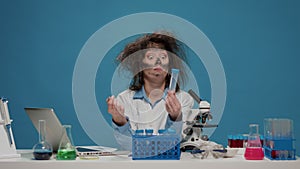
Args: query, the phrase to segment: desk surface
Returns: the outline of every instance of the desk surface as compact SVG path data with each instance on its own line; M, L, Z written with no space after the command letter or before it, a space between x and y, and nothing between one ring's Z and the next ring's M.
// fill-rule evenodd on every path
M0 159L0 169L9 169L11 168L16 169L20 168L37 169L49 168L50 169L74 169L95 167L98 168L109 168L111 169L120 168L124 169L129 168L136 168L151 169L160 168L185 169L197 169L201 168L210 169L232 169L236 168L241 169L251 169L255 168L264 169L283 169L281 168L290 169L294 169L299 168L300 164L300 159L288 161L276 161L267 159L256 161L249 161L244 159L243 155L237 155L232 158L224 158L214 159L213 157L209 157L206 159L202 159L196 158L192 156L188 153L182 153L180 160L133 160L127 155L102 156L98 159L94 160L84 160L77 158L76 160L66 161L59 161L54 159L53 157L49 160L42 161L36 160L32 160L33 156L31 150L19 150L18 153L21 154L21 158L4 159Z

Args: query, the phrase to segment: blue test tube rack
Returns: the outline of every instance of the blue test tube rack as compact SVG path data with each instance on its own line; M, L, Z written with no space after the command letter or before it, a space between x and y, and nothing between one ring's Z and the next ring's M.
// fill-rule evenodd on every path
M135 160L179 160L180 158L181 153L180 148L180 136L177 134L173 132L163 131L165 132L160 131L158 135L155 135L148 133L152 131L146 129L145 132L138 131L137 133L132 136L132 159ZM145 134L140 134L142 133L147 133Z

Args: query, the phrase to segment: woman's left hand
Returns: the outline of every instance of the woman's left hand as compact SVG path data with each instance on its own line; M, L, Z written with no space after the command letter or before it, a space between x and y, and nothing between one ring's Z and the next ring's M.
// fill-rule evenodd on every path
M170 116L173 121L181 120L181 105L179 101L176 96L174 91L168 91L168 93L166 99L166 109Z

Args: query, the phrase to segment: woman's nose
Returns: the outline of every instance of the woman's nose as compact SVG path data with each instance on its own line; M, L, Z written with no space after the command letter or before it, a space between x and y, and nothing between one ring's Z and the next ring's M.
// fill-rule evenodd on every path
M161 61L159 57L156 59L155 65L161 64Z

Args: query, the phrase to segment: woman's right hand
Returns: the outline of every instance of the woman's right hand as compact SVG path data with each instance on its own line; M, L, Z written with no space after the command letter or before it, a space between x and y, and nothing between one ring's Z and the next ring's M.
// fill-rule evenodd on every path
M112 96L106 99L106 100L108 107L108 112L112 115L112 119L116 125L117 124L118 126L122 126L127 123L127 120L124 114L124 107L118 103L116 99L115 100L114 96Z

